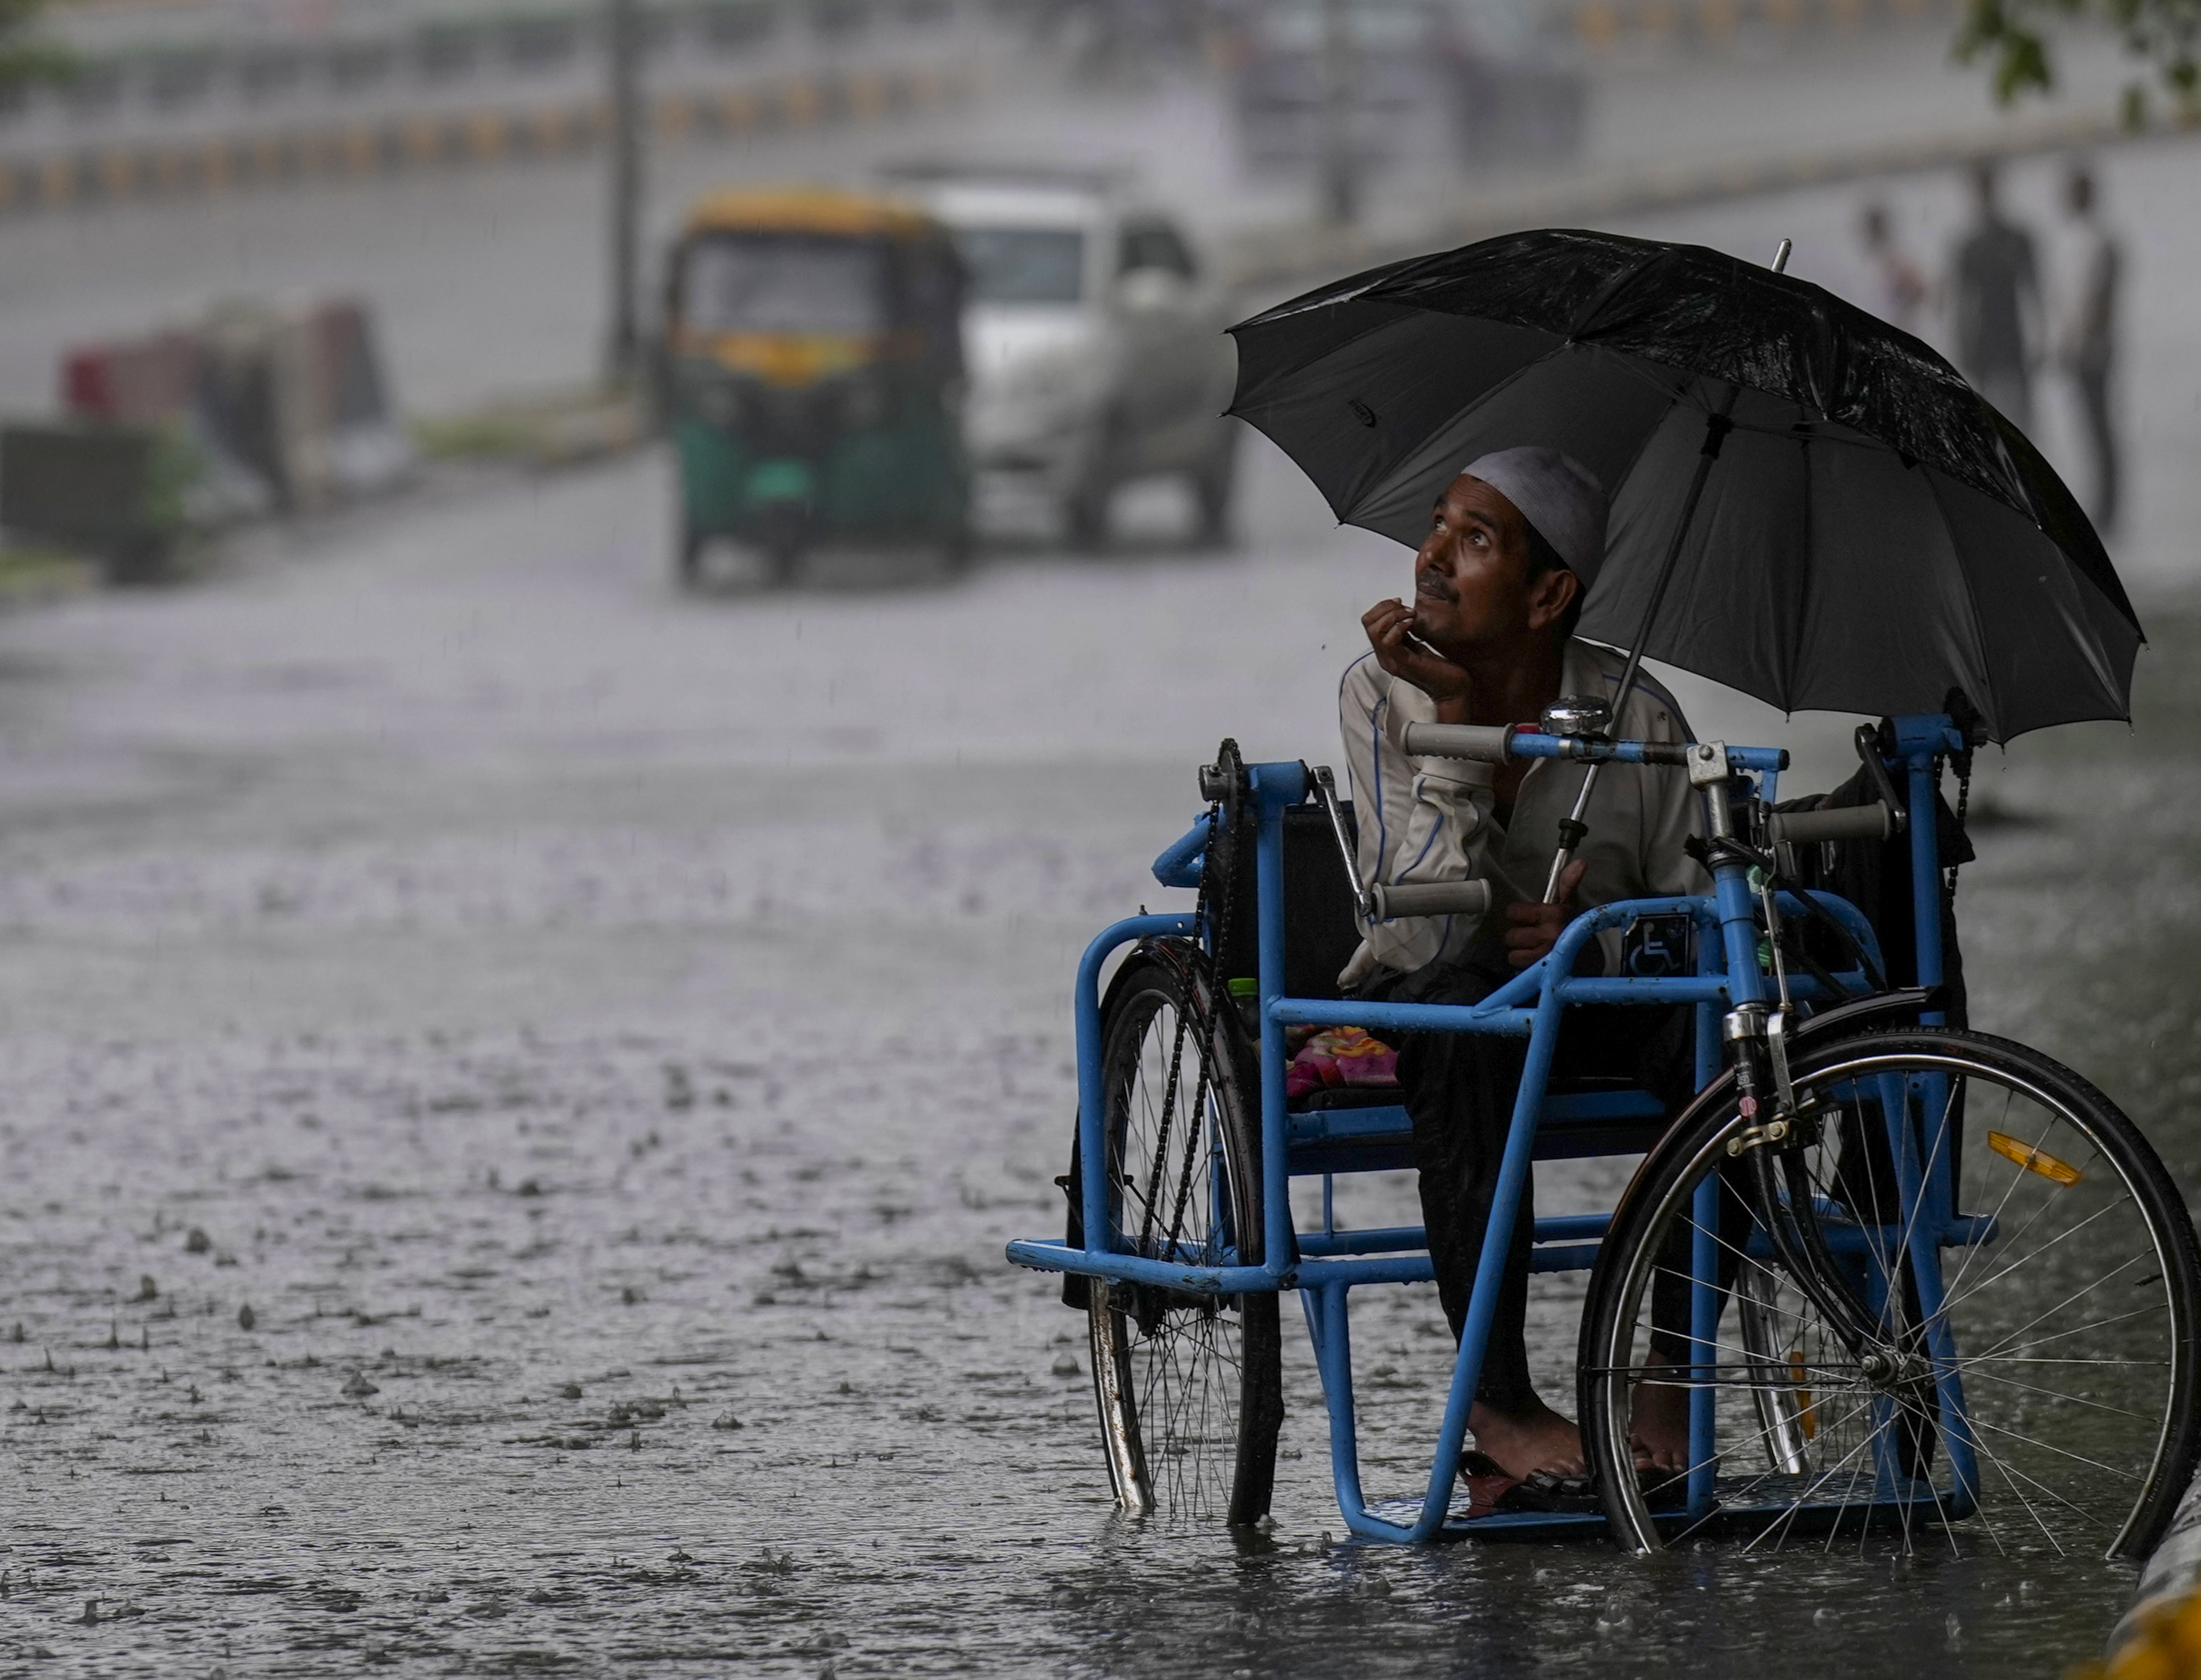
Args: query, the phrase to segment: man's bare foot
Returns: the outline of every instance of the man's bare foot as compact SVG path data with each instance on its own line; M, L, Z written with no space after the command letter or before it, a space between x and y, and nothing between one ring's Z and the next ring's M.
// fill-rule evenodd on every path
M1632 1440L1637 1469L1680 1473L1688 1468L1689 1389L1647 1378L1639 1383L1634 1393Z
M1587 1464L1577 1425L1538 1400L1529 1412L1511 1416L1485 1403L1476 1404L1468 1420L1478 1450L1496 1462L1508 1476L1523 1479L1540 1471L1564 1477L1587 1475Z

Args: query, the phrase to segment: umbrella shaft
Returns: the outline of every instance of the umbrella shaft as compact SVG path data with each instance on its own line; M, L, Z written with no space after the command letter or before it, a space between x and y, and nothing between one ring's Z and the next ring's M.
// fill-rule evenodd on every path
M1547 905L1559 902L1561 878L1573 857L1586 827L1582 818L1602 766L1601 761L1594 761L1586 767L1583 781L1568 819L1561 826L1562 843L1555 851L1542 902Z
M1727 433L1733 429L1730 414L1740 392L1738 386L1720 412L1708 416L1706 434L1683 505L1636 637L1634 641L1611 709L1616 725L1635 683L1644 655L1646 643L1671 579L1712 467Z
M1612 701L1611 715L1617 728L1638 675L1648 637L1676 566L1698 505L1726 434L1734 428L1730 415L1741 391L1736 386L1720 411L1707 416L1706 434L1685 501ZM1561 843L1554 855L1542 902L1549 905L1558 902L1560 879L1586 832L1583 818L1601 766L1594 761L1587 767L1583 783L1568 821L1561 825Z

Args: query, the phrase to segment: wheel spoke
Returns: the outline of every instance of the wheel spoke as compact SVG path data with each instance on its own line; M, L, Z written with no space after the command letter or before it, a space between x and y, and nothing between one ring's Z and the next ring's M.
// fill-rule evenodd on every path
M1252 1218L1241 1197L1226 1208L1220 1200L1259 1181L1256 1167L1236 1158L1247 1136L1214 1019L1194 983L1159 960L1143 990L1132 992L1108 1029L1112 1092L1110 1148L1117 1228L1136 1253L1185 1264L1222 1264L1234 1240L1245 1255ZM1259 1367L1249 1360L1246 1303L1143 1285L1118 1284L1110 1292L1124 1376L1117 1397L1097 1389L1102 1407L1116 1405L1130 1416L1102 1424L1112 1437L1139 1442L1155 1513L1164 1518L1211 1520L1230 1515L1238 1485L1244 1404L1254 1384L1275 1385L1274 1296L1264 1298L1270 1318Z
M2007 1333L1984 1354L1974 1356L1981 1360L1993 1357L2037 1325L2145 1257L2137 1256L2119 1265L2114 1271L2087 1283L2015 1330ZM2135 1308L2133 1312L2059 1332L2024 1345L2029 1348L2040 1346L2075 1333L2140 1316L2159 1309L2150 1307Z
M1820 1473L1791 1501L1790 1505L1748 1542L1742 1549L1751 1550L1776 1527L1789 1525L1809 1501L1812 1495L1873 1442L1884 1426L1875 1426L1836 1462ZM1836 1428L1869 1407L1871 1401L1869 1398L1844 1415ZM1745 1486L1739 1493L1746 1493L1771 1477L1770 1471ZM1846 1511L1850 1502L1846 1496L1839 1509Z
M2091 1225L2098 1219L2122 1207L2130 1205L2131 1198L2128 1196L2105 1205L2030 1253L2013 1259L2009 1265L1983 1278L1963 1295L1946 1300L1942 1311L1948 1312L2011 1272ZM2128 1266L2148 1256L2139 1255L2123 1264ZM2090 1288L2106 1279L2096 1279Z
M1708 1181L1731 1171L1723 1144L1738 1121L1731 1107L1652 1160L1656 1201L1608 1236L1605 1264L1624 1268L1594 1338L1617 1364L1590 1369L1593 1458L1628 1487L1635 1395L1658 1382L1715 1407L1714 1462L1774 1467L1721 1484L1718 1507L1746 1518L1745 1548L1779 1548L1828 1524L1827 1546L1858 1519L1922 1545L1927 1524L1942 1530L1953 1549L1964 1525L2006 1555L2039 1541L2060 1554L2103 1533L2128 1534L2192 1468L2201 1425L2165 1412L2184 1389L2189 1306L2201 1293L2190 1237L2168 1225L2161 1172L2128 1123L2083 1084L2033 1054L1952 1031L1919 1030L1815 1052L1796 1082L1818 1096L1823 1118L1787 1166L1782 1206L1827 1231L1838 1278L1881 1324L1873 1341L1916 1363L1896 1387L1863 1381L1863 1354L1845 1345L1800 1281L1763 1250L1754 1195L1723 1179L1717 1220L1694 1217ZM2078 1169L2080 1190L2013 1168L1997 1186L1991 1160L1961 1180L1974 1189L1973 1239L1950 1242L1930 1218L1932 1174L1959 1148L1969 1160L1991 1122ZM1681 1254L1718 1255L1720 1314L1742 1294L1728 1281L1745 1261L1752 1270L1744 1331L1697 1336L1681 1304L1703 1286ZM1655 1545L1675 1539L1635 1494L1634 1537ZM1922 1193L1902 1193L1916 1161Z
M2156 1421L2128 1408L2114 1406L2084 1396L2023 1383L2010 1377L1981 1369L1973 1369L1966 1373L2030 1393L2151 1424Z

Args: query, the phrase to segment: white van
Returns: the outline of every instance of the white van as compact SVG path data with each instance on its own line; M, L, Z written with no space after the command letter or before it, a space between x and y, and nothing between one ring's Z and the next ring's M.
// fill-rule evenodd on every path
M1171 217L1127 199L1105 180L1059 177L940 173L895 183L949 226L970 273L963 337L969 379L965 430L973 467L983 475L1018 475L1049 495L1073 543L1096 548L1107 541L1109 499L1118 486L1150 475L1183 474L1195 493L1203 542L1226 537L1239 423L1222 418L1235 376L1225 298Z

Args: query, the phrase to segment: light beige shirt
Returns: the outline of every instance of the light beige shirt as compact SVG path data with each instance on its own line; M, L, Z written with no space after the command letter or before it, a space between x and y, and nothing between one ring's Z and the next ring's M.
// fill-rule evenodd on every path
M1407 722L1435 720L1435 703L1422 691L1383 671L1369 654L1347 668L1340 687L1341 727L1358 825L1358 861L1363 881L1388 884L1487 878L1494 897L1488 917L1423 917L1363 925L1364 942L1340 977L1341 985L1355 986L1381 966L1406 972L1464 956L1487 925L1503 930L1505 904L1541 901L1558 837L1558 823L1570 812L1588 767L1560 761L1536 761L1521 782L1509 822L1501 825L1494 812L1493 767L1461 760L1408 757L1399 744ZM1701 802L1681 767L1607 764L1583 815L1589 831L1577 855L1588 866L1573 902L1582 908L1623 899L1702 893L1710 890L1709 875L1682 849L1687 837L1702 830ZM1670 742L1693 738L1677 706L1648 675L1640 674L1611 731L1619 738ZM1561 693L1614 698L1624 661L1621 655L1576 638L1565 647ZM1607 972L1617 972L1623 931L1602 931Z

